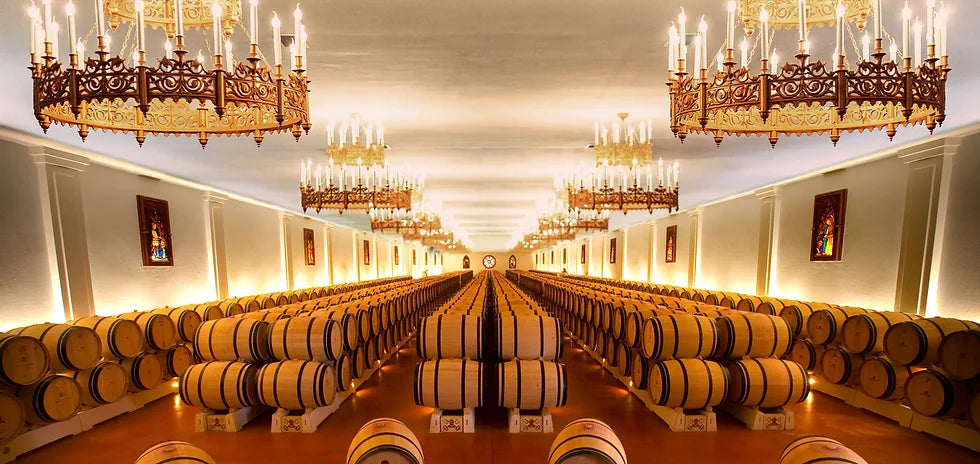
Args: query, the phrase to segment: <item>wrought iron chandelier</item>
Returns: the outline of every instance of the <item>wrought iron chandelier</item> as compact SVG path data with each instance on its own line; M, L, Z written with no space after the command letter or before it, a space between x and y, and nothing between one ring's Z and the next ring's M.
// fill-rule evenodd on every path
M608 230L609 220L609 210L604 210L600 211L592 210L583 211L575 210L570 210L566 209L559 210L539 216L538 221L539 231L543 233L554 231L558 233L570 233L593 231L604 231Z
M552 245L565 240L573 240L577 237L575 231L567 230L549 230L547 231L539 231L526 234L518 243L521 248L528 249L535 249Z
M385 165L385 150L390 147L385 145L384 125L382 121L362 123L359 115L355 113L346 121L338 125L335 121L329 121L327 125L327 155L337 164L355 165L359 159L365 166Z
M442 229L442 222L440 218L433 213L418 211L414 208L411 210L370 210L369 214L371 218L371 227L373 232L402 234L403 233L433 233Z
M310 129L306 56L307 38L299 5L294 11L294 39L290 48L293 58L283 66L281 22L274 12L272 21L274 65L259 65L265 58L259 52L257 0L249 1L248 51L244 60L236 62L233 51L232 32L241 22L242 12L238 0L95 0L95 58L85 55L89 35L80 38L75 29L76 6L72 0L67 1L64 8L67 23L68 63L63 63L59 45L59 26L52 13L54 0L43 0L41 9L33 5L28 9L31 25L31 71L34 87L34 114L45 134L53 123L75 128L84 141L91 130L133 133L141 147L147 135L179 135L196 136L203 148L211 136L252 136L258 145L268 133L290 132L297 139ZM201 47L213 51L210 68L201 52L191 58L185 44L185 28L212 28L213 40ZM154 65L147 61L146 26L165 30L164 56ZM106 24L106 15L114 31L122 21L130 24L125 36L116 35L119 45L115 44Z
M662 159L658 160L657 171L653 171L652 154L652 123L641 124L638 134L629 121L629 113L617 113L622 123L613 123L611 133L602 122L596 122L594 130L594 144L587 147L595 150L596 168L581 167L569 175L555 177L555 187L570 211L588 211L617 210L624 212L638 210L646 210L651 213L657 209L677 210L678 206L679 176L679 163L675 161L672 166L667 166L666 178Z
M690 132L712 134L717 145L728 135L751 135L766 136L773 148L781 135L828 134L835 146L844 132L884 130L891 140L900 126L924 124L930 133L945 120L945 86L949 69L946 48L947 15L942 7L937 10L935 0L926 0L924 35L921 21L906 4L900 11L902 32L899 43L884 29L882 0L733 0L728 3L727 35L712 67L708 53L707 26L702 17L694 37L694 64L688 65L686 18L683 9L668 34L668 78L671 130L682 142ZM835 27L835 48L828 66L819 60L811 63L810 28L823 25ZM798 42L783 49L796 51L795 59L780 63L777 49L770 44L779 28L796 28L799 34ZM741 18L746 36L739 45L740 61L735 60L735 39L736 17ZM864 29L869 16L873 19L872 36ZM759 53L757 74L752 66L757 44ZM859 40L851 26L852 22L864 34ZM754 37L756 42L750 46L747 39Z

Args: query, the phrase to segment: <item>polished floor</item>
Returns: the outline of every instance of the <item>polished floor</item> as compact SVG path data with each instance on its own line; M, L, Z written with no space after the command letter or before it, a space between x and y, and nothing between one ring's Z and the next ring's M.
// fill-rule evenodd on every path
M132 463L141 451L158 441L174 439L193 442L208 452L219 464L246 463L343 463L350 440L362 424L376 417L394 417L406 423L420 439L427 463L507 464L544 463L554 434L508 434L505 411L497 409L477 411L477 434L431 434L427 431L430 408L414 406L412 392L413 366L417 359L410 344L386 365L313 434L270 434L270 414L255 420L238 433L195 433L192 428L196 409L181 404L175 396L162 399L141 410L121 416L80 435L69 437L23 456L17 463L32 464L69 463ZM595 416L611 425L623 441L631 464L705 463L778 463L782 448L796 437L813 434L827 435L841 441L872 463L980 463L980 455L930 436L899 427L888 420L848 406L836 399L815 392L806 403L795 405L796 430L789 432L753 432L727 414L718 413L718 433L674 433L581 349L572 349L565 354L569 378L568 406L553 410L556 431L574 419Z

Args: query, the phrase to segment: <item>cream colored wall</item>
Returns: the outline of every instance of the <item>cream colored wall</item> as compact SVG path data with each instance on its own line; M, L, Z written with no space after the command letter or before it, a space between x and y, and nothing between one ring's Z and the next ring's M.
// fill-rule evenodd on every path
M330 230L330 243L333 260L332 270L335 284L353 282L358 280L358 262L354 260L359 256L355 254L353 242L354 231L345 228L335 227Z
M206 235L205 196L199 191L97 165L90 165L81 174L82 196L94 300L97 315L110 315L140 309L178 305L194 301L206 301L214 297L215 288L211 275ZM138 195L167 200L169 209L174 266L142 266L136 196ZM227 215L226 221L263 219L249 215L257 211L237 211ZM235 256L237 263L254 258L258 262L266 256L245 254L229 247L229 257ZM230 287L245 283L239 268L229 267ZM278 256L275 215L272 216L273 245L271 249L272 256ZM248 236L260 243L254 244L259 253L271 251L269 247L262 247L262 237L260 233ZM279 285L281 281L280 268L273 269L273 285ZM229 245L236 243L236 237L228 236ZM259 272L255 275L261 279L266 274Z
M708 289L722 289L744 293L754 294L756 290L756 277L759 251L760 201L753 195L747 195L721 203L706 206L703 211L700 251L701 255L697 279L698 285Z
M64 310L57 306L62 303L56 267L48 263L48 246L44 230L38 170L28 153L27 147L0 139L0 158L4 161L0 173L0 265L0 330L12 328L43 321L60 321L64 319Z
M495 256L496 264L493 269L504 273L508 268L508 261L510 256L514 255L517 261L517 270L527 270L534 269L534 252L521 251L515 252L477 252L455 253L446 253L443 268L444 272L450 272L463 270L462 265L463 256L469 255L471 263L471 270L477 272L486 269L483 265L483 258L487 255ZM560 259L560 255L556 253L556 260Z
M272 209L239 200L228 200L224 205L224 224L226 248L229 296L239 296L286 290L286 285L283 268L280 213ZM175 219L172 211L171 220Z
M649 267L650 239L649 225L645 223L627 228L624 232L625 242L620 245L623 251L622 258L622 278L626 280L645 281L649 281L649 276L648 271Z
M291 256L293 264L293 287L297 289L329 285L329 271L326 256L326 247L323 239L326 227L324 223L304 217L295 217L290 220L290 229L292 245ZM303 228L308 228L314 230L315 258L315 266L306 265L304 245Z
M651 281L671 285L688 285L688 269L690 246L690 219L686 213L675 213L655 221L656 247L654 254L656 260L655 273ZM677 242L675 247L676 259L674 263L665 263L666 227L677 224Z

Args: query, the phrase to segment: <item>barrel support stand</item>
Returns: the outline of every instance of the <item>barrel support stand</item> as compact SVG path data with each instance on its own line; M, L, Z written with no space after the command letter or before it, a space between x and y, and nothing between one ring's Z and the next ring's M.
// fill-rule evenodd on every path
M268 408L263 406L248 407L230 410L225 413L209 410L203 410L195 415L195 432L215 431L236 432L240 431L248 422L260 415L268 411Z
M337 397L333 403L327 406L314 408L308 408L300 414L292 411L280 408L276 410L272 417L271 428L271 433L287 433L291 432L314 433L319 425L321 423L341 406L342 402L350 395L347 395L342 398Z
M17 436L11 441L0 447L0 464L5 464L14 461L18 456L42 447L59 439L81 433L83 429L77 415L67 420L45 425L23 433Z
M812 378L812 390L843 400L848 404L874 413L893 420L903 427L910 428L915 414L910 408L899 401L891 401L872 398L859 389L834 384L815 374Z
M83 430L89 430L98 424L126 413L131 412L143 407L152 402L178 392L176 382L171 379L167 379L151 389L129 394L115 402L90 408L80 411L77 415Z
M466 409L452 411L450 410L434 409L430 418L430 433L475 433L475 414L473 408L464 408Z
M793 430L795 427L795 417L793 412L781 407L766 411L759 408L750 407L728 404L718 406L725 410L745 424L751 430L757 431L762 430Z
M516 409L508 409L508 415L509 433L554 433L554 426L550 409L544 408L544 409L531 411Z

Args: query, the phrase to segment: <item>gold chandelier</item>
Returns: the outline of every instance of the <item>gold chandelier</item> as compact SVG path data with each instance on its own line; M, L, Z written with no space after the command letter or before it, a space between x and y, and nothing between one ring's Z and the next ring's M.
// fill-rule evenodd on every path
M930 133L945 120L945 85L949 70L946 49L946 13L935 8L935 0L927 0L925 34L907 6L901 11L902 32L899 44L883 28L881 0L743 0L738 4L733 0L728 3L727 35L722 48L714 59L717 69L711 71L707 43L707 26L702 18L694 38L694 65L688 70L685 14L682 10L668 36L668 83L672 132L683 142L689 132L711 134L718 145L726 135L751 135L766 136L773 148L783 134L805 135L828 134L835 146L843 132L884 130L891 140L900 126L924 124ZM829 67L820 61L811 62L809 26L833 25L835 29L835 47ZM799 40L789 49L796 49L795 62L780 63L776 49L770 46L772 28L798 28ZM743 39L740 45L740 61L735 61L735 39L736 9L740 13L747 37L755 32L759 46L759 74L752 74L750 54L756 51ZM865 31L859 45L849 24L855 23L859 31L864 29L869 13L874 20L873 38ZM853 55L848 54L846 36L850 36ZM922 51L923 39L926 44L925 55Z
M569 240L573 240L577 237L575 231L567 230L550 230L546 231L533 232L526 234L519 242L520 247L527 249L535 249L556 244L561 241Z
M639 123L638 132L629 120L629 113L622 112L616 114L620 121L612 123L611 132L604 121L595 121L594 126L594 143L587 148L594 148L597 166L604 163L612 165L630 165L634 163L644 165L652 163L652 122L648 121Z
M397 209L410 210L414 199L424 186L424 179L409 176L399 173L391 173L387 166L364 166L362 162L354 166L342 165L338 168L330 162L325 172L319 164L314 171L311 159L306 163L301 163L301 206L304 212L311 208L318 213L322 210L336 210L342 214L345 210L363 210L367 212L374 210Z
M370 210L369 214L371 218L371 228L373 232L385 233L408 234L427 234L434 233L442 229L442 222L438 215L431 213L400 210Z
M77 36L75 28L75 3L70 0L65 5L69 51L67 65L61 61L58 39L59 26L52 13L53 0L43 0L41 9L31 6L28 10L31 22L31 71L34 87L34 113L44 133L55 123L75 128L84 141L91 130L133 133L141 147L147 135L177 135L196 136L203 148L211 136L251 136L259 146L267 133L291 132L296 140L310 129L307 76L305 63L307 38L299 6L294 12L294 40L292 46L291 72L283 69L281 25L277 14L272 19L274 66L262 65L258 45L257 0L249 1L249 48L244 61L235 61L231 33L240 22L241 8L236 0L144 0L96 0L96 57L85 57L86 40ZM184 40L185 27L207 27L209 18L214 40L206 46L213 51L212 67L208 69L204 56L189 57ZM155 66L147 62L146 28L163 27L167 37L164 47L165 53ZM123 21L131 25L114 55L112 37L106 27L106 15L113 30Z
M359 115L355 113L345 122L338 125L333 121L329 121L327 127L327 155L334 163L352 165L359 161L366 166L379 165L385 165L385 150L390 147L385 146L384 126L382 121L362 123Z
M599 211L591 210L589 212L569 211L566 209L539 216L538 220L539 232L545 233L552 232L560 234L593 231L604 231L608 230L609 218L608 210Z

